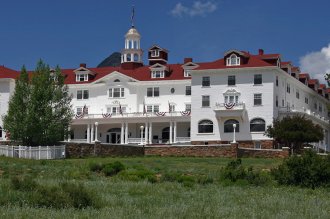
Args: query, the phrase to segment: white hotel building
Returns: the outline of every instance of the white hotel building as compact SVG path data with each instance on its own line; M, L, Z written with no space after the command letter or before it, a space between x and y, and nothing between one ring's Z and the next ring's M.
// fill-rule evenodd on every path
M233 124L236 124L235 132L237 141L244 147L273 148L273 141L264 135L265 128L271 124L274 118L296 114L304 115L323 127L325 135L324 141L317 144L320 148L328 148L329 142L329 120L327 106L329 102L329 89L323 84L314 79L310 79L307 73L300 73L299 68L292 66L290 62L282 62L280 54L266 54L261 49L256 56L245 51L231 50L225 53L219 60L203 63L196 63L190 58L185 58L183 64L168 64L168 51L156 45L152 46L148 51L148 66L142 63L143 52L140 45L140 35L136 28L132 27L125 36L125 47L122 51L122 62L120 67L89 68L86 64L81 64L79 68L62 70L73 97L72 101L73 109L76 115L72 121L71 127L72 134L69 141L90 142L97 140L103 143L124 144L140 144L142 138L143 144L211 144L226 143L233 140ZM14 88L14 79L20 73L2 66L0 70L0 87L1 115L5 114L8 108L8 99ZM5 137L2 132L1 138Z

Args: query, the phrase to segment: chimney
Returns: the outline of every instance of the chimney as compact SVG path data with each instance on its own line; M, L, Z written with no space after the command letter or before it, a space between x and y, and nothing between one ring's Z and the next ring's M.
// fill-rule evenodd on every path
M86 63L82 63L81 62L80 67L86 68Z
M191 58L184 58L184 64L188 63L189 62L193 62L193 59Z
M263 49L259 49L258 51L259 55L264 55L264 50Z

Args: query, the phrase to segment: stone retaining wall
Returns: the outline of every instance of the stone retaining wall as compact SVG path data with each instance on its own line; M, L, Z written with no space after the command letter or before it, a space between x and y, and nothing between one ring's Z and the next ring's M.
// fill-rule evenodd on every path
M251 149L238 147L238 157L246 157L271 158L284 158L289 157L289 149Z
M102 144L98 142L89 144L87 143L80 143L66 142L66 156L69 158L76 158L94 156L143 156L144 152L143 147L139 146L121 145Z
M187 146L146 146L145 149L145 155L149 155L170 156L181 156L202 157L236 157L237 155L237 147L236 143L231 145L209 145Z

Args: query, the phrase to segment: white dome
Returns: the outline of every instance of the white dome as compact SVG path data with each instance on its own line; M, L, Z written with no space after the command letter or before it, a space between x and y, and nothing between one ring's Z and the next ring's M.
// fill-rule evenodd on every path
M133 37L140 37L140 35L137 30L137 28L136 30L133 26L132 28L130 28L125 36L128 37L132 36Z

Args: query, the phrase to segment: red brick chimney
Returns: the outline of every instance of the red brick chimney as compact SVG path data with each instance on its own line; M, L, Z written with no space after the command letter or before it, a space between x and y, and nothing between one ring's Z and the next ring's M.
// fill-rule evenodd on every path
M86 68L86 63L82 63L81 62L80 67Z
M189 62L193 62L193 59L191 58L184 58L184 64L188 63Z
M259 55L264 55L264 50L263 49L259 49L258 52Z

